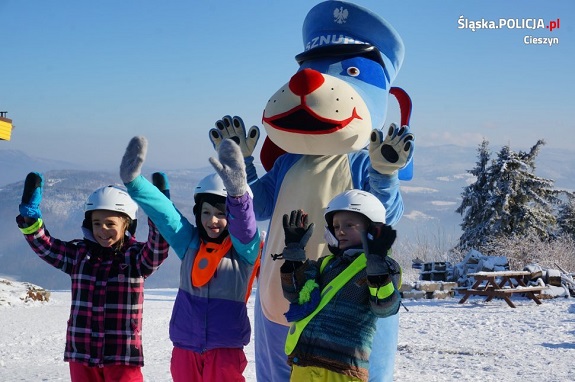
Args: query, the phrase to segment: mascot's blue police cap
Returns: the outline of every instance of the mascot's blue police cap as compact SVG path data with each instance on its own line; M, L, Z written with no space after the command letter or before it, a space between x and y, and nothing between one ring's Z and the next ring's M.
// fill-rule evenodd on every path
M336 54L338 48L351 52L352 50L375 53L378 55L388 73L390 82L394 79L401 66L404 56L404 47L402 39L394 28L387 21L365 8L349 2L336 0L329 0L318 4L311 9L305 18L302 30L305 51L297 56L296 60L300 63L310 58L321 56L321 51L325 52L324 56Z

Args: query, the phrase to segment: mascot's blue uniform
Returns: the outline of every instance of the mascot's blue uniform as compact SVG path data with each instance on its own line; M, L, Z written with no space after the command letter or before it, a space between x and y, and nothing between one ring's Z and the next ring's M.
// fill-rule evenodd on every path
M399 189L400 174L411 162L414 138L407 126L399 127L393 125L382 132L390 87L403 61L404 50L401 38L389 23L368 10L348 2L330 0L320 3L310 10L303 24L304 52L295 57L300 66L297 73L271 97L264 111L263 120L267 135L261 154L262 163L268 172L259 179L256 173L252 153L260 133L255 126L246 133L241 119L227 116L210 131L210 138L216 147L222 139L231 137L240 142L245 158L249 183L254 195L254 210L258 219L270 221L259 277L255 313L255 356L258 381L288 381L290 372L284 348L288 327L284 314L288 309L288 303L283 296L279 279L281 262L272 261L270 254L280 254L284 246L282 215L299 208L306 211L316 226L324 226L324 209L335 195L352 188L367 190L380 199L387 210L386 222L393 226L403 214L403 204ZM389 318L379 319L370 362L370 381L391 381L397 342L399 313ZM328 253L322 230L317 229L306 246L307 257L315 259Z

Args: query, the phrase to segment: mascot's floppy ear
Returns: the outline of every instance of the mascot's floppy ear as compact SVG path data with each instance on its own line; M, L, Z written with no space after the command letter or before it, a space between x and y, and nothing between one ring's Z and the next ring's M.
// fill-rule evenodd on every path
M267 172L271 170L277 158L286 153L286 151L282 149L270 140L269 137L266 137L263 144L262 148L260 152L260 158L262 165Z
M410 120L412 105L411 99L407 93L402 88L398 87L390 87L390 94L394 95L397 100L398 101L401 115L401 126L408 125ZM403 169L399 170L398 176L400 180L408 181L413 178L413 158Z

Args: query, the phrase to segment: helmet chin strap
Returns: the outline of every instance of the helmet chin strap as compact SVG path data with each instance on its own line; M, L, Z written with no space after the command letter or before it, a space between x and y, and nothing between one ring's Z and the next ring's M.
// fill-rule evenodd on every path
M339 248L339 241L334 235L327 225L325 227L324 234L324 238L327 244L332 247Z

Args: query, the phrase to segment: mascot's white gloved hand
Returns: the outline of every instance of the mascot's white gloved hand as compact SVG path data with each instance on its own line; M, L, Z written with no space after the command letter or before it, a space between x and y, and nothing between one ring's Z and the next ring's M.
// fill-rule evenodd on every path
M382 131L376 129L372 130L369 147L369 154L372 167L381 174L391 174L407 165L413 156L414 145L413 143L415 139L413 134L409 132L409 126L398 127L394 124L391 124L385 137Z
M240 148L235 142L230 139L224 139L219 146L218 155L219 153L219 160L213 156L208 159L222 180L229 196L236 197L244 195L247 190L247 179L245 165Z
M210 130L209 133L210 139L216 151L219 151L219 147L223 140L228 138L231 139L239 145L243 158L251 156L257 144L261 132L257 126L252 126L246 134L246 130L243 120L237 116L232 117L227 115L215 123L216 127Z
M123 156L120 167L120 176L124 184L128 184L140 175L142 166L146 157L148 143L146 138L142 136L135 136L130 141Z

